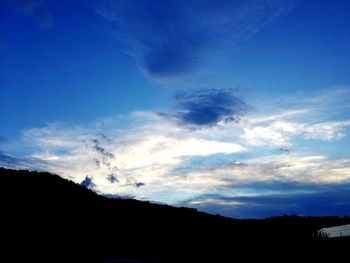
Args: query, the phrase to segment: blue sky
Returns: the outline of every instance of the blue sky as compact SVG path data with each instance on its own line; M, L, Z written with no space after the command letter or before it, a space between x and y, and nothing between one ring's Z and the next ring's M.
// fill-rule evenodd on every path
M350 1L302 0L223 0L153 1L139 0L67 1L1 0L0 5L0 106L0 165L11 168L22 168L51 171L79 183L90 177L92 189L102 194L134 197L139 199L195 207L201 210L237 217L262 217L281 214L322 215L350 213L350 153L349 149L350 113L350 74L350 30Z

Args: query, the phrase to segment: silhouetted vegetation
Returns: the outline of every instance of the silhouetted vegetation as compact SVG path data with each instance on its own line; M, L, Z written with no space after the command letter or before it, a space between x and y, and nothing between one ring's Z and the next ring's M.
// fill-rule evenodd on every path
M114 199L100 196L80 185L51 174L25 171L17 171L0 168L1 199L1 225L2 257L10 256L12 260L0 260L4 262L25 262L61 260L60 262L105 262L123 259L134 259L138 262L200 262L204 258L208 260L213 257L213 262L220 262L220 258L238 259L244 256L247 261L256 257L284 262L280 254L295 260L308 257L312 259L339 256L347 252L340 247L349 245L349 239L329 239L318 236L316 232L319 228L350 223L349 217L340 218L336 216L324 217L311 217L285 216L256 220L252 219L240 220L205 213L189 208L178 208L129 199Z

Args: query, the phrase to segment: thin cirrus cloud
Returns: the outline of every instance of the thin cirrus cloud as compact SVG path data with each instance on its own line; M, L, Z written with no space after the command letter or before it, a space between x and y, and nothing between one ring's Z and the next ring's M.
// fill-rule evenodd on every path
M0 151L0 166L5 167L16 169L25 169L29 170L46 171L49 169L54 173L54 165L50 163L50 164L40 159L28 156L23 157L19 157L8 154L6 154Z
M158 0L153 1L143 0L130 1L125 0L112 1L108 0L102 2L96 10L100 15L115 25L114 34L127 45L129 54L134 56L145 72L151 76L158 79L175 77L188 74L198 68L200 64L205 63L209 50L231 49L234 44L248 39L277 18L292 9L297 2L293 0L284 0L238 1L226 0L222 1L206 0L201 1L195 0L186 1Z

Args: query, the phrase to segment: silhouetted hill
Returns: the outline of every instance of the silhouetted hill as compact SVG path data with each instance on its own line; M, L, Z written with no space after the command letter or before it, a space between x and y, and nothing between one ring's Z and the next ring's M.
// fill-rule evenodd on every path
M7 170L0 167L1 237L1 257L10 256L12 260L1 260L1 262L54 262L129 262L203 262L202 259L214 259L210 262L220 262L219 259L226 258L230 262L243 256L247 261L257 256L265 260L285 261L286 257L294 259L309 257L313 259L342 256L347 251L340 248L350 245L348 239L325 240L313 238L313 234L319 228L350 223L349 218L329 217L307 217L285 216L260 220L237 220L208 214L189 208L179 208L128 199L112 199L101 196L75 183L47 173Z

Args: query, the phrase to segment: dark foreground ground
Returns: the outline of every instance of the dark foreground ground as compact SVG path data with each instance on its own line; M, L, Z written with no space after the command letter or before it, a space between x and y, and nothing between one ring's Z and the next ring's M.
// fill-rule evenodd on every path
M275 262L297 262L326 260L330 262L349 259L350 239L320 239L313 236L316 230L325 227L350 223L350 218L328 217L305 217L287 216L257 220L238 220L211 215L187 208L179 208L127 199L111 199L100 196L81 186L51 174L23 171L16 171L0 168L0 242L0 262L111 262L115 263L178 262L246 262L252 261Z

